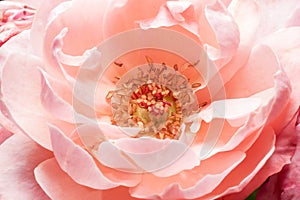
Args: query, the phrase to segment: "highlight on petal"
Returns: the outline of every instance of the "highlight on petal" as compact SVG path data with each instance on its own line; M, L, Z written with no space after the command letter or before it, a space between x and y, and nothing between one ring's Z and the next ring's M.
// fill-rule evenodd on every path
M198 29L198 24L192 2L184 1L168 1L163 5L162 5L160 9L158 14L154 18L150 19L143 20L138 22L141 28L144 29L175 26L173 25L179 25L186 29L197 36L199 36Z
M221 153L201 162L200 165L190 170L183 171L173 176L169 177L157 177L151 174L144 174L141 183L134 188L130 189L130 193L135 197L140 198L145 198L154 199L158 198L165 199L174 199L178 198L185 199L191 199L200 197L212 191L216 187L220 184L220 183L238 164L242 162L245 157L245 153L238 151L234 151L230 152L225 152ZM157 184L153 184L154 181Z
M246 152L246 158L229 174L226 177L222 183L216 189L206 196L204 198L212 199L216 199L226 195L226 194L237 193L240 195L237 199L244 199L250 194L244 193L239 193L242 189L246 187L248 183L252 180L258 184L262 184L263 180L256 180L255 177L265 165L273 154L275 149L275 143L276 137L271 127L266 127L262 132L255 142ZM252 192L256 188L253 188Z
M186 169L190 169L200 164L198 157L193 152L188 150L188 146L178 141L167 140L160 140L153 138L149 137L143 137L141 138L123 138L115 140L111 140L103 142L100 144L98 149L95 153L100 162L105 165L109 167L117 168L120 170L127 170L130 172L140 173L143 172L152 172L159 176L170 176L175 174L181 171ZM109 152L112 151L114 156L110 156L101 154L101 152ZM185 160L187 159L190 161L187 163L180 163L179 160ZM166 169L170 169L169 171Z
M233 126L240 126L244 124L248 118L251 112L255 111L261 104L261 99L257 98L249 98L233 99L229 99L217 101L212 102L209 106L199 113L200 118L204 120L208 124L212 119L217 118L223 118L227 119L229 123Z
M273 89L275 91L269 90L264 91L268 94L273 93L273 95L270 99L269 97L267 102L263 101L264 104L260 106L258 110L250 115L246 123L238 130L236 132L226 144L218 150L216 149L213 151L226 151L234 148L242 142L246 138L251 134L256 131L261 127L262 127L266 124L270 124L278 115L281 112L288 101L289 100L290 90L288 79L286 78L286 74L280 71L274 76L275 81L275 85ZM259 95L266 96L263 92ZM260 97L257 94L256 97Z
M3 101L9 110L12 117L18 126L29 136L47 149L51 149L50 138L48 133L47 122L49 117L41 105L40 99L41 85L40 74L36 67L38 66L42 66L43 64L39 59L32 55L29 55L16 53L8 58L3 68L1 80L3 81L1 86L3 97ZM10 84L13 82L15 84Z
M220 1L216 1L214 4L206 6L204 12L204 18L199 22L203 23L203 27L200 27L200 37L203 43L204 43L204 47L207 51L209 58L216 62L217 66L221 67L227 63L231 59L235 53L239 45L240 40L239 29L232 16L228 11L224 5ZM214 35L213 37L208 30L212 31Z
M54 127L50 127L51 141L54 154L57 161L62 170L66 172L73 180L79 184L90 187L96 189L107 189L112 188L117 186L117 184L112 182L106 178L98 168L95 163L91 156L83 149L79 146L75 144L61 132L61 131Z
M55 159L51 158L41 163L35 168L34 173L36 179L39 184L45 193L52 199L86 199L97 200L102 199L102 190L97 190L87 187L80 185L77 183L63 171L62 170Z
M15 134L8 139L0 145L0 193L1 199L48 199L48 197L40 187L36 181L33 172L34 168L41 162L54 156L53 154L40 146L26 136L22 134Z
M51 87L48 80L47 80L45 72L44 73L41 69L41 83L42 87L41 92L41 102L45 109L50 113L57 119L58 119L71 123L84 123L89 121L91 119L89 119L82 115L76 112L72 106L56 94Z

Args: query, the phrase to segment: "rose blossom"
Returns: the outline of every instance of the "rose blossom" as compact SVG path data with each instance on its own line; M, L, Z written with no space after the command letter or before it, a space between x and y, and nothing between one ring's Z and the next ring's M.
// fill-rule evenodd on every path
M296 0L282 1L152 1L122 0L109 1L99 0L88 1L78 0L70 1L54 0L41 3L29 0L27 5L5 1L0 3L2 16L0 37L3 44L0 49L1 83L1 106L0 121L1 125L0 168L0 199L159 199L244 199L270 176L280 171L287 164L297 162L296 139L299 128L299 56L300 48L299 7ZM8 13L20 13L30 7L30 18ZM19 21L24 19L28 26L18 27ZM18 30L7 35L5 30ZM13 16L7 20L3 20L3 16Z

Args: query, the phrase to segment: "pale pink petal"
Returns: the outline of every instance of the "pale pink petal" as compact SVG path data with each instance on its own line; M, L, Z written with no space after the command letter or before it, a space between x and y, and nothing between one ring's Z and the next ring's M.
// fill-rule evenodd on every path
M3 134L5 135L9 135L8 132L11 134L15 134L19 133L22 134L23 132L14 121L11 116L7 108L3 102L1 100L0 103L0 126L2 126L1 129L3 129ZM1 134L0 136L1 138Z
M163 5L161 6L159 11L158 13L154 18L141 21L139 21L139 24L142 29L156 28L163 27L168 27L176 25L179 25L183 27L189 31L197 36L199 36L198 28L199 30L197 19L195 13L195 11L191 2L185 1L168 1Z
M30 39L31 39L31 43L33 47L33 50L35 54L41 57L43 57L43 48L44 44L45 30L48 22L48 18L51 12L56 6L65 1L66 0L54 0L50 1L44 1L41 5L37 13L36 14L35 19L32 25Z
M36 19L33 24L32 33L32 43L33 43L35 52L46 60L51 62L51 49L52 41L61 30L68 27L68 32L64 40L63 51L67 54L76 56L84 54L84 51L93 47L100 43L103 38L102 33L103 26L102 23L106 7L109 2L104 0L91 1L77 0L68 3L60 0L54 0L56 1L46 2L42 4L37 15ZM49 22L48 20L49 15L51 19ZM78 38L75 43L74 38ZM81 36L85 34L85 38ZM63 5L59 4L63 2Z
M161 170L165 168L171 167L171 165L175 163L174 168L170 171L166 172L166 174L162 173L163 171L160 172L156 175L165 176L170 176L177 172L187 169L190 169L200 164L199 160L196 155L191 151L187 151L188 147L187 145L178 141L167 140L161 140L154 138L148 137L143 137L141 138L124 138L113 141L109 141L119 149L120 153L141 169L150 172L155 172ZM190 158L190 163L184 163L178 164L177 160L182 159L186 159L185 156ZM104 143L99 146L104 147L101 145L106 145Z
M247 185L240 193L233 194L228 196L228 199L241 199L246 197L262 184L267 178L273 174L280 172L285 165L291 163L291 158L294 154L296 147L295 143L297 143L297 137L299 140L299 134L300 132L295 125L297 120L297 114L299 117L299 109L298 112L294 114L294 116L287 127L277 136L275 146L275 151L273 154L263 167ZM269 188L262 187L262 191L258 193L257 199L261 199L269 193L262 193L268 189L270 193L273 189ZM282 174L286 175L285 174L287 167L285 167ZM289 180L286 180L287 185L289 185ZM296 168L294 166L291 172ZM280 183L276 186L280 187ZM274 191L276 194L276 190L281 188L278 188ZM271 182L274 183L274 178ZM298 192L296 188L296 195ZM267 183L267 186L271 184Z
M292 91L290 99L289 104L285 109L285 110L277 120L273 124L274 128L278 133L283 129L282 125L287 124L294 114L299 107L300 97L299 89L300 85L299 79L300 67L299 69L300 61L300 57L298 56L300 52L300 40L299 36L300 32L300 27L292 27L290 28L284 29L273 34L266 38L263 42L266 45L270 46L277 54L281 63L281 64L291 83ZM284 42L277 42L275 41L286 41ZM286 40L287 37L290 40Z
M63 171L61 169L55 159L52 158L45 161L40 164L35 168L34 173L36 179L40 186L51 199L71 200L72 199L81 199L102 200L102 190L97 190L80 185L77 183Z
M257 195L258 199L263 199L266 195L270 196L272 195L272 191L280 197L280 199L300 199L299 192L300 184L299 180L300 180L299 174L300 167L299 169L300 150L299 152L300 146L300 130L299 121L300 117L299 113L300 109L299 109L297 114L295 115L294 120L292 120L290 124L281 134L285 141L281 141L282 150L278 149L278 153L283 153L281 161L285 159L284 164L291 163L284 167L282 171L278 174L274 176L265 184L263 186L259 191ZM289 159L292 154L295 147L293 143L296 143L296 150L290 161ZM285 146L290 146L290 148L286 149ZM275 165L276 161L272 161L275 163L269 163ZM290 138L286 139L289 133ZM274 191L271 187L275 187ZM275 154L273 159L275 160Z
M58 119L71 123L83 123L89 121L89 119L88 119L82 115L77 113L74 109L74 107L64 100L54 92L44 74L44 73L46 73L41 71L41 83L42 87L41 92L41 102L45 109L50 113L57 119Z
M246 157L240 165L239 165L229 174L226 177L223 181L216 189L206 196L203 197L206 199L216 199L227 194L239 192L248 185L249 182L253 180L258 184L262 184L263 180L256 180L255 177L265 165L273 154L275 149L275 135L273 130L269 127L264 130L249 150L244 153L246 153ZM245 198L250 194L244 193L240 193L241 197L237 199L243 199Z
M42 3L42 1L38 0L6 0L8 1L15 2L19 2L30 6L36 9L38 9Z
M0 195L1 199L5 200L18 199L30 200L35 199L48 199L47 195L43 191L39 186L35 179L33 172L34 168L41 162L54 156L52 153L42 148L37 144L31 140L27 137L21 134L16 134L11 137L4 142L0 147Z
M121 130L124 128L117 127L106 123L102 123L96 124L88 124L82 125L76 128L76 129L72 135L78 134L83 144L86 148L99 162L101 157L104 160L100 163L96 162L97 165L101 171L107 178L113 182L129 187L135 186L140 182L141 176L140 174L132 173L128 173L128 169L132 168L126 159L124 163L117 163L121 165L114 165L115 168L107 167L105 166L110 166L109 163L105 162L105 158L102 157L106 157L111 160L117 161L119 159L110 159L116 156L120 156L114 152L115 149L113 148L108 151L102 151L98 149L99 144L111 137L115 139L122 137L127 137L128 132L132 130L126 129L125 133Z
M200 35L201 39L204 44L204 47L207 51L209 58L216 62L217 66L221 67L229 61L235 53L239 45L240 39L238 27L234 20L232 16L225 7L220 1L216 1L215 3L206 7L204 11L205 19L201 20L205 23L206 21L209 25L206 27L200 27ZM214 35L212 35L204 29L211 29Z
M37 70L37 66L42 66L42 62L34 56L21 54L16 54L10 56L4 66L2 74L2 85L3 101L7 107L16 123L22 128L22 130L41 145L49 149L50 149L50 138L47 129L47 116L42 107L40 101L41 84L40 75L39 71ZM13 82L15 84L10 84Z
M278 59L274 53L269 47L260 45L254 47L248 60L247 64L237 72L233 78L228 82L227 82L225 86L227 98L239 98L246 97L250 96L254 94L270 88L274 85L274 74L280 69L280 65Z
M107 189L112 188L117 186L117 184L112 182L106 178L98 168L91 156L81 147L75 144L60 131L56 128L50 126L51 139L52 147L56 158L59 165L62 169L64 171L76 182L83 185L97 189Z
M294 12L289 19L288 24L287 22L287 26L300 26L300 8L298 8L298 9L294 11Z
M247 45L252 45L256 43L260 43L262 38L263 38L269 34L287 26L289 22L291 14L295 13L296 10L299 9L299 3L297 0L277 1L270 1L272 0L262 1L249 0L239 1L232 1L228 9L232 12L241 31L241 42Z
M251 114L245 125L240 128L223 147L217 148L211 153L220 151L229 150L236 147L239 144L246 138L257 130L264 126L266 124L270 124L278 115L282 111L284 107L287 103L289 99L290 93L290 86L285 73L279 71L275 76L275 81L274 92L268 103L266 103L260 107L258 111L251 113Z
M299 9L297 0L288 0L283 2L279 1L265 1L245 0L241 1L235 0L230 3L229 10L232 14L239 28L240 34L240 45L238 50L235 56L231 62L221 69L221 72L223 75L224 82L227 82L247 61L250 52L253 47L257 44L264 42L264 37L271 33L275 32L281 28L287 27L288 23L289 17L298 7ZM287 42L292 42L293 39L286 40L286 37L280 40L272 40L276 43L283 44ZM283 43L277 41L284 41Z
M12 38L3 45L1 46L0 51L0 62L1 70L3 67L5 62L12 53L21 52L27 50L29 51L29 42L30 32L28 31L23 31L23 32ZM1 72L2 74L2 69Z
M0 127L0 145L6 140L14 134L10 132L9 131L2 127Z
M146 0L141 4L139 0L114 0L116 1L111 1L106 10L105 15L103 26L103 33L106 38L119 33L132 29L139 27L137 21L139 21L152 18L156 16L160 8L165 2L164 0L158 0L154 1L150 0ZM115 26L111 26L112 23ZM127 13L131 13L130 15Z
M140 140L140 142L129 142L130 150L126 147L125 143L131 140L121 139L118 141L109 141L101 143L96 151L93 151L95 155L100 162L106 166L117 169L127 172L131 172L140 173L144 171L152 171L156 176L163 177L171 176L176 174L184 170L190 169L196 166L200 163L196 155L193 151L188 149L184 145L166 144L162 147L158 144L153 141L148 145L149 141ZM141 147L146 145L147 142L147 150ZM171 152L176 150L180 154ZM111 152L108 154L103 154L103 152ZM155 159L155 165L151 164ZM150 149L154 144L154 149ZM141 145L136 143L142 143ZM135 153L131 152L134 151Z
M4 2L0 2L0 11L1 15L0 24L0 46L1 46L11 38L25 30L26 30L30 29L33 19L35 12L35 10L27 5L20 2L16 2L2 1Z
M213 190L224 178L229 173L245 158L245 153L238 151L232 151L230 152L221 153L201 162L201 164L193 169L184 171L176 175L170 177L164 178L163 177L159 178L151 174L144 174L142 181L139 185L135 187L130 190L132 196L139 198L148 198L153 199L157 198L168 199L174 199L178 198L183 199L187 199L196 198L209 192Z
M261 104L262 100L258 98L254 98L250 97L251 98L229 99L216 101L212 102L209 106L199 113L199 116L207 123L208 123L214 118L222 118L227 119L229 123L233 126L237 126L237 127L241 126L245 123L249 116L251 112L255 111Z
M189 170L194 168L194 167L199 165L201 161L200 161L198 156L197 155L193 150L188 148L184 154L173 162L168 166L166 166L166 167L156 171L153 173L155 176L162 177L167 177L178 174L179 173L184 170Z

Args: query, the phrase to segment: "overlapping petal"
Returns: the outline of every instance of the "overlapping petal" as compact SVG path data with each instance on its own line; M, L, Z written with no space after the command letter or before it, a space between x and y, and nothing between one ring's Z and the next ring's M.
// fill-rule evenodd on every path
M37 198L42 199L49 199L48 197L40 187L36 181L33 172L36 166L43 161L53 157L53 154L45 149L38 145L28 137L21 134L17 134L12 136L3 143L0 147L0 156L1 160L0 167L0 196L2 200L18 199L21 197L24 199L28 200Z
M97 190L87 187L80 185L73 181L60 167L55 159L52 158L40 163L35 169L34 173L36 180L39 184L45 193L52 199L76 199L78 198L82 199L86 199L97 200L102 199L102 190Z

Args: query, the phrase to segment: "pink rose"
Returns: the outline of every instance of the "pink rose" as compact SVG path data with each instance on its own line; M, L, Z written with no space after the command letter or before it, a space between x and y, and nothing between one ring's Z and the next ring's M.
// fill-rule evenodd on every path
M191 199L244 199L264 182L268 177L281 171L284 166L299 161L296 136L300 131L299 123L300 81L299 55L300 49L299 5L296 0L280 1L160 1L117 0L113 1L97 0L91 1L77 0L71 1L53 0L43 2L29 1L25 7L22 3L0 2L1 15L10 20L1 20L0 38L3 44L0 49L1 84L0 189L0 199ZM6 35L5 30L14 31ZM30 15L26 15L29 8Z

